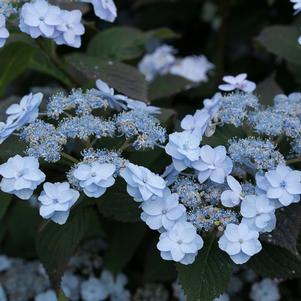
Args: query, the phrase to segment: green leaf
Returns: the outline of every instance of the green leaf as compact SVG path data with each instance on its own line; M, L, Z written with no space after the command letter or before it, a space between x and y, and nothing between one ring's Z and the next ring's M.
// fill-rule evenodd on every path
M154 81L149 84L149 90L148 94L150 101L151 101L163 98L169 97L183 91L190 89L194 84L186 79L182 77L169 74L157 77Z
M19 42L9 44L3 48L0 52L0 64L1 68L0 77L0 95L3 93L7 85L25 71L32 57L33 53L33 49L30 45L20 42Z
M59 225L52 222L47 222L40 230L37 235L36 242L36 246L39 257L47 272L54 289L58 289L60 285L60 281L70 258L73 254L81 242L89 232L92 226L95 227L94 221L96 212L91 208L87 208L76 211L68 220L65 225ZM91 225L91 219L94 223Z
M121 179L117 179L117 180L113 187L109 188L105 194L97 201L98 208L101 214L108 218L112 218L119 221L126 222L136 222L140 221L140 213L139 204L133 200L133 199L126 191L126 185Z
M18 138L20 137L14 136L10 136L9 138L4 141L1 145L0 159L4 161L5 161L9 158L17 154L21 155L24 153L25 147L25 143Z
M13 195L1 192L0 193L0 220L2 220L6 213L8 208L11 203L12 200L12 196Z
M147 97L147 85L143 75L135 68L131 66L122 63L103 60L96 57L92 57L85 54L71 54L66 57L66 61L75 69L79 72L83 74L88 80L94 80L100 79L104 81L121 93L131 98L137 99L141 100L146 101Z
M177 266L179 281L183 288L188 301L211 301L225 291L228 285L232 272L232 265L230 257L224 252L219 249L214 237L206 240L203 249L199 253L194 263L190 265L184 265L178 264Z
M103 260L105 268L116 274L122 271L123 269L132 258L135 252L139 246L143 239L146 231L146 227L144 223L115 223L112 233L110 234L111 240L110 239L109 247L104 256Z
M287 249L265 243L263 243L263 250L251 258L247 265L257 273L263 277L274 278L290 278L299 277L301 274L301 261L299 256L294 255L289 251Z
M68 301L68 300L65 296L64 292L61 290L60 290L58 294L58 301Z
M274 54L279 57L289 62L299 65L301 64L301 48L298 43L298 39L300 35L298 27L286 26L281 26L275 25L277 26L273 26L265 28L255 40L269 52Z

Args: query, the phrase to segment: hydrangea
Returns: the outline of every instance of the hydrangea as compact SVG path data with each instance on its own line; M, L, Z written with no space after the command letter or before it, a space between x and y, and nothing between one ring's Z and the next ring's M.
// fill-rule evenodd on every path
M260 232L270 232L276 227L276 223L275 208L271 202L266 196L262 195L257 196L255 195L247 195L244 199L241 204L241 208L240 212L243 217L241 222L248 225L249 229L254 230Z
M7 38L9 37L9 33L7 29L6 28L6 19L4 15L0 13L0 48L4 46L5 43Z
M7 298L4 290L1 284L0 286L0 300L3 301L7 301Z
M294 3L293 7L295 11L295 14L299 13L301 10L301 1L299 0L290 0L291 3Z
M28 200L32 195L34 191L41 183L45 181L45 175L39 168L39 163L37 159L32 157L23 157L16 155L0 166L0 175L3 177L0 184L2 191L8 193L13 194L20 198L24 200Z
M168 230L172 228L177 221L182 219L186 217L186 210L185 206L179 203L179 196L175 193L172 194L168 188L165 188L164 194L162 198L156 197L142 203L141 207L143 211L141 214L141 218L151 229L156 230L161 230L163 229Z
M218 242L220 249L224 251L229 254L234 263L238 264L242 264L247 262L250 258L252 256L256 254L261 251L262 247L260 241L258 240L259 234L257 231L251 230L249 228L246 224L241 224L237 225L233 224L228 224L224 233L220 238Z
M199 56L190 56L180 60L173 65L170 69L170 73L176 75L183 77L193 82L207 82L208 80L208 75L207 77L208 72L214 68L214 65L208 61L208 60L205 56L201 55Z
M57 35L54 39L56 43L60 45L63 44L73 47L78 48L81 46L81 35L85 34L85 29L82 23L81 22L82 15L81 11L77 10L70 11L64 10L62 10L60 15L62 19L60 23L56 28L58 31Z
M153 53L145 55L141 61L138 66L139 70L145 77L147 81L153 81L156 76L166 74L174 63L176 59L174 55L174 51L175 52L173 48L167 45L163 45L159 47L153 52Z
M228 91L239 90L243 91L247 93L251 93L256 89L256 85L255 83L248 80L247 79L247 74L245 73L243 73L236 76L225 76L224 75L223 80L226 84L223 84L219 85L219 89L223 91Z
M221 100L223 96L222 97L221 93L217 93L211 98L212 99L208 98L203 101L204 109L205 110L207 111L210 116L210 117L214 119L218 117L218 112L221 104Z
M69 217L70 209L75 203L78 199L80 195L78 191L71 189L68 182L58 183L60 182L52 183L46 182L43 186L43 190L38 199L41 202L40 213L41 216L46 219L50 219L56 223L61 225L65 223Z
M107 289L103 283L98 279L94 277L91 277L87 280L82 282L81 285L81 296L83 300L84 301L99 301L104 300L108 297L109 293Z
M181 171L192 165L192 162L199 160L200 150L200 146L199 148L200 141L198 137L190 132L185 131L183 132L179 132L173 133L169 135L169 141L165 148L166 153L172 156L173 164L176 170Z
M22 6L20 16L20 22L19 26L21 31L28 34L33 38L37 38L41 36L49 38L53 38L56 33L56 27L62 23L61 15L61 11L59 7L50 4L44 0L37 0L29 3L26 3Z
M90 2L93 6L96 17L97 16L101 19L110 22L114 22L117 16L117 9L113 0L84 0L84 2Z
M12 263L12 261L5 255L1 255L0 258L0 272L1 272L5 271L11 267Z
M106 163L101 164L97 161L90 164L80 163L73 171L73 176L79 181L79 185L83 190L86 195L90 197L98 198L105 193L106 189L114 184L115 180L113 176L116 170L115 165Z
M2 144L15 130L19 128L18 124L14 123L9 124L9 123L0 122L0 144Z
M250 295L250 299L253 301L278 301L282 298L281 297L278 286L273 280L269 279L264 279L260 282L254 283L252 286Z
M161 113L161 109L158 107L154 106L150 106L145 103L141 101L140 101L127 98L124 100L127 105L127 109L144 112L145 113L152 115L160 115Z
M144 167L135 165L131 163L129 163L126 168L122 169L120 172L121 178L122 176L127 183L127 192L133 197L136 202L140 202L149 200L153 196L162 198L166 184L163 178L153 173L148 169Z
M242 187L238 181L233 177L231 176L227 176L227 182L230 188L230 190L227 190L222 193L221 198L221 202L223 206L228 207L233 207L239 205L241 200L243 199Z
M190 223L183 221L179 221L167 232L162 233L159 238L157 246L161 253L161 257L165 260L172 260L186 265L190 264L194 261L196 256L198 252L203 246L203 239L198 235L195 227Z
M69 271L65 272L62 278L61 285L61 287L64 293L67 298L73 301L76 301L80 299L80 281L81 279L77 276Z
M104 270L101 275L100 280L107 290L111 301L129 301L130 299L130 292L124 288L127 283L127 277L123 274L118 274L115 276L110 272L106 270Z
M53 290L49 290L43 293L41 293L35 297L35 301L57 301L57 298L55 292Z
M271 170L267 172L263 175L259 174L256 175L256 183L259 189L266 193L267 197L275 201L277 207L281 206L287 206L294 202L300 202L301 186L301 171L293 170L289 167L282 164L277 166L275 170Z
M216 298L212 301L230 301L230 298L228 294L224 293L225 294L221 294L218 298Z
M200 183L205 182L209 177L213 182L220 183L224 183L225 177L230 174L232 170L233 164L230 158L226 154L226 150L224 146L218 146L214 148L208 145L206 145L201 148L200 153L200 158L198 161L192 162L192 167L199 171L198 175L198 179Z

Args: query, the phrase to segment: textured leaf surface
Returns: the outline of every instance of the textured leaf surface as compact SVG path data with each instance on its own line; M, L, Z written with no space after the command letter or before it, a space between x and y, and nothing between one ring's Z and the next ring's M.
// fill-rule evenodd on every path
M230 257L224 252L219 249L216 241L209 239L211 240L206 240L203 249L199 253L194 263L186 266L178 264L177 266L179 281L185 292L188 301L211 301L225 291L232 273L232 266Z

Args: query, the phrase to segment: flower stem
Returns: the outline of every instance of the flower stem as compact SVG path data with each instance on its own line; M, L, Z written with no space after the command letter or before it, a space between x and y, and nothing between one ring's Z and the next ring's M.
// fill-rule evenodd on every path
M288 165L297 163L301 162L301 156L293 159L287 160L286 161L287 166Z
M72 156L64 152L61 153L61 154L63 158L64 158L74 163L78 163L79 161L79 160Z

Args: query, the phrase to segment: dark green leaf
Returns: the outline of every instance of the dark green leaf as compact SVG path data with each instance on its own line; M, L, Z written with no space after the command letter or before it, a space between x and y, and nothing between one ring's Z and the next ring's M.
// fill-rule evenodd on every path
M60 284L61 277L65 270L67 263L84 237L89 234L89 230L91 229L91 220L95 221L94 215L97 213L93 209L89 208L78 210L72 217L71 215L65 225L60 225L50 222L45 225L40 230L37 236L36 243L37 252L42 263L46 269L49 277L54 288L58 289ZM92 226L95 226L94 221Z
M268 244L263 242L263 250L258 254L252 257L247 265L257 273L263 277L276 278L290 278L299 277L301 274L301 262L300 257L296 256L286 249Z
M0 195L0 221L4 217L10 204L11 204L12 199L12 195L10 194L5 193L1 192Z
M19 42L9 44L3 48L0 52L0 64L1 68L0 77L0 95L3 93L8 83L15 79L22 73L25 71L30 61L33 54L33 49L30 45L20 42Z
M289 62L299 65L301 64L301 48L298 43L298 39L300 35L298 27L284 26L272 26L264 29L256 39L257 42L265 48L268 52L272 53L281 58Z
M145 234L146 228L145 224L141 223L115 223L112 233L110 234L111 240L109 244L109 247L105 254L103 259L104 263L104 267L109 270L115 274L122 271L123 269L131 259L143 239Z
M98 209L105 217L112 218L119 221L126 222L135 222L140 221L140 213L139 204L133 200L133 198L129 196L126 191L126 187L125 183L121 180L117 180L114 186L108 189L106 193L97 201Z
M129 65L117 62L108 61L89 56L85 54L73 54L66 57L67 62L74 68L79 72L83 74L86 78L90 80L94 80L101 79L118 91L131 98L137 99L141 100L146 101L147 97L147 86L144 78L142 74L135 68Z
M25 144L16 136L10 136L9 138L4 141L1 145L0 160L6 161L9 158L17 154L22 155L23 155L25 148Z
M211 301L225 291L228 285L232 272L232 265L230 257L224 252L219 249L217 243L214 239L211 238L206 240L203 249L199 253L194 263L186 266L179 264L177 265L178 275L180 283L183 288L188 301Z

